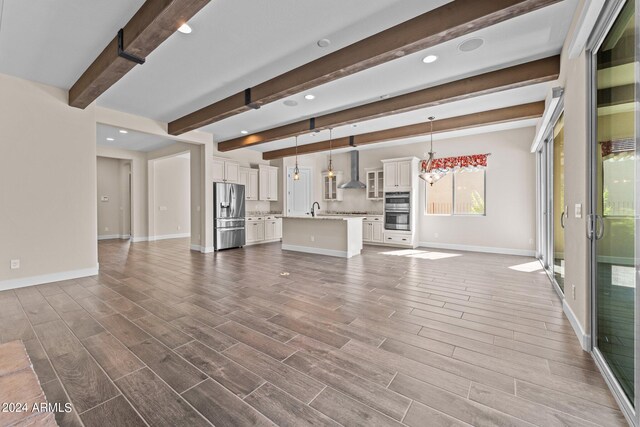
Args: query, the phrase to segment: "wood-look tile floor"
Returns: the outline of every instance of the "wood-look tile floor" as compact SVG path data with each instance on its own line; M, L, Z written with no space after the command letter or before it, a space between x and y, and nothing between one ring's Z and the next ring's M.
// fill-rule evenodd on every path
M544 273L517 271L509 267L533 262L531 258L447 251L407 251L372 246L351 260L281 251L279 244L268 244L204 255L190 252L186 240L130 244L117 241L99 243L100 276L0 292L0 341L23 339L49 402L71 402L75 411L57 416L60 426L91 426L308 425L510 426L517 425L561 426L627 425L589 354L583 352Z

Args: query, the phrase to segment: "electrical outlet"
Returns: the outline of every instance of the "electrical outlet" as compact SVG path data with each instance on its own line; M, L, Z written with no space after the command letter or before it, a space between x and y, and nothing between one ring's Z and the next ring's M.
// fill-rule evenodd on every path
M434 233L434 237L437 238L439 237L439 233Z
M533 245L534 244L534 240L535 239L531 238L529 240L529 245Z
M576 296L575 291L576 287L575 289L575 285L572 285L572 297L575 301Z
M179 231L181 230L181 226L179 224L177 227L178 232Z
M311 242L315 242L315 236L310 236L310 238Z
M109 231L109 227L104 227L104 231Z
M10 268L13 269L19 269L20 267L20 260L18 259L14 259L10 261Z

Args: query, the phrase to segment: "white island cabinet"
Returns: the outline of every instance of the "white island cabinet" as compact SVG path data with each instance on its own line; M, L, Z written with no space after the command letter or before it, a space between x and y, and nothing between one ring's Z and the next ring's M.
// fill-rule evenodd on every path
M350 258L360 254L363 246L362 242L363 222L361 217L321 216L322 217L296 216L296 217L283 217L282 249L287 250L346 258Z

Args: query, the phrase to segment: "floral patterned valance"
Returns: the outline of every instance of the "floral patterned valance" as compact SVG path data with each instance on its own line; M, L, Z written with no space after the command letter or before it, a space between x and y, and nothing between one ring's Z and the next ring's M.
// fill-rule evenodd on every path
M455 157L439 158L434 159L430 169L443 172L447 172L453 170L457 170L461 169L466 170L475 170L482 169L487 167L487 158L489 154L474 154L476 155L459 156ZM422 170L426 169L427 160L422 160L420 166Z

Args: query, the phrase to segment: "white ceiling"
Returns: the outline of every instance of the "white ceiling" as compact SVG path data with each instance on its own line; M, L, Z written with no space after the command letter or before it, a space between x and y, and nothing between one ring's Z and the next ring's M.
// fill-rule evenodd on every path
M126 134L121 133L119 129L111 126L98 123L96 137L97 145L103 146L130 150L135 151L148 152L169 146L176 143L176 141L154 135L128 130ZM106 140L111 137L114 141Z
M366 37L444 4L447 0L284 0L213 0L189 22L194 31L188 35L176 33L148 57L145 65L137 66L97 100L100 105L162 121L169 121ZM431 65L420 61L427 52L420 52L318 87L311 91L317 98L309 102L301 94L290 97L300 105L289 108L279 101L208 126L202 129L213 133L216 141L238 137L243 129L253 132L379 99L381 95L396 95L458 79L474 74L559 53L578 0L565 0L559 3L429 49L440 58ZM5 0L0 29L0 73L6 73L68 89L144 1L140 0L81 1L77 0ZM545 99L549 83L435 107L431 109L387 117L336 130L337 136L371 131L422 122L428 114L442 118ZM485 39L484 45L474 52L462 53L456 47L463 41L476 36ZM292 139L255 146L256 150L263 151L294 145ZM322 37L333 41L327 49L315 44ZM325 138L302 136L301 144Z

